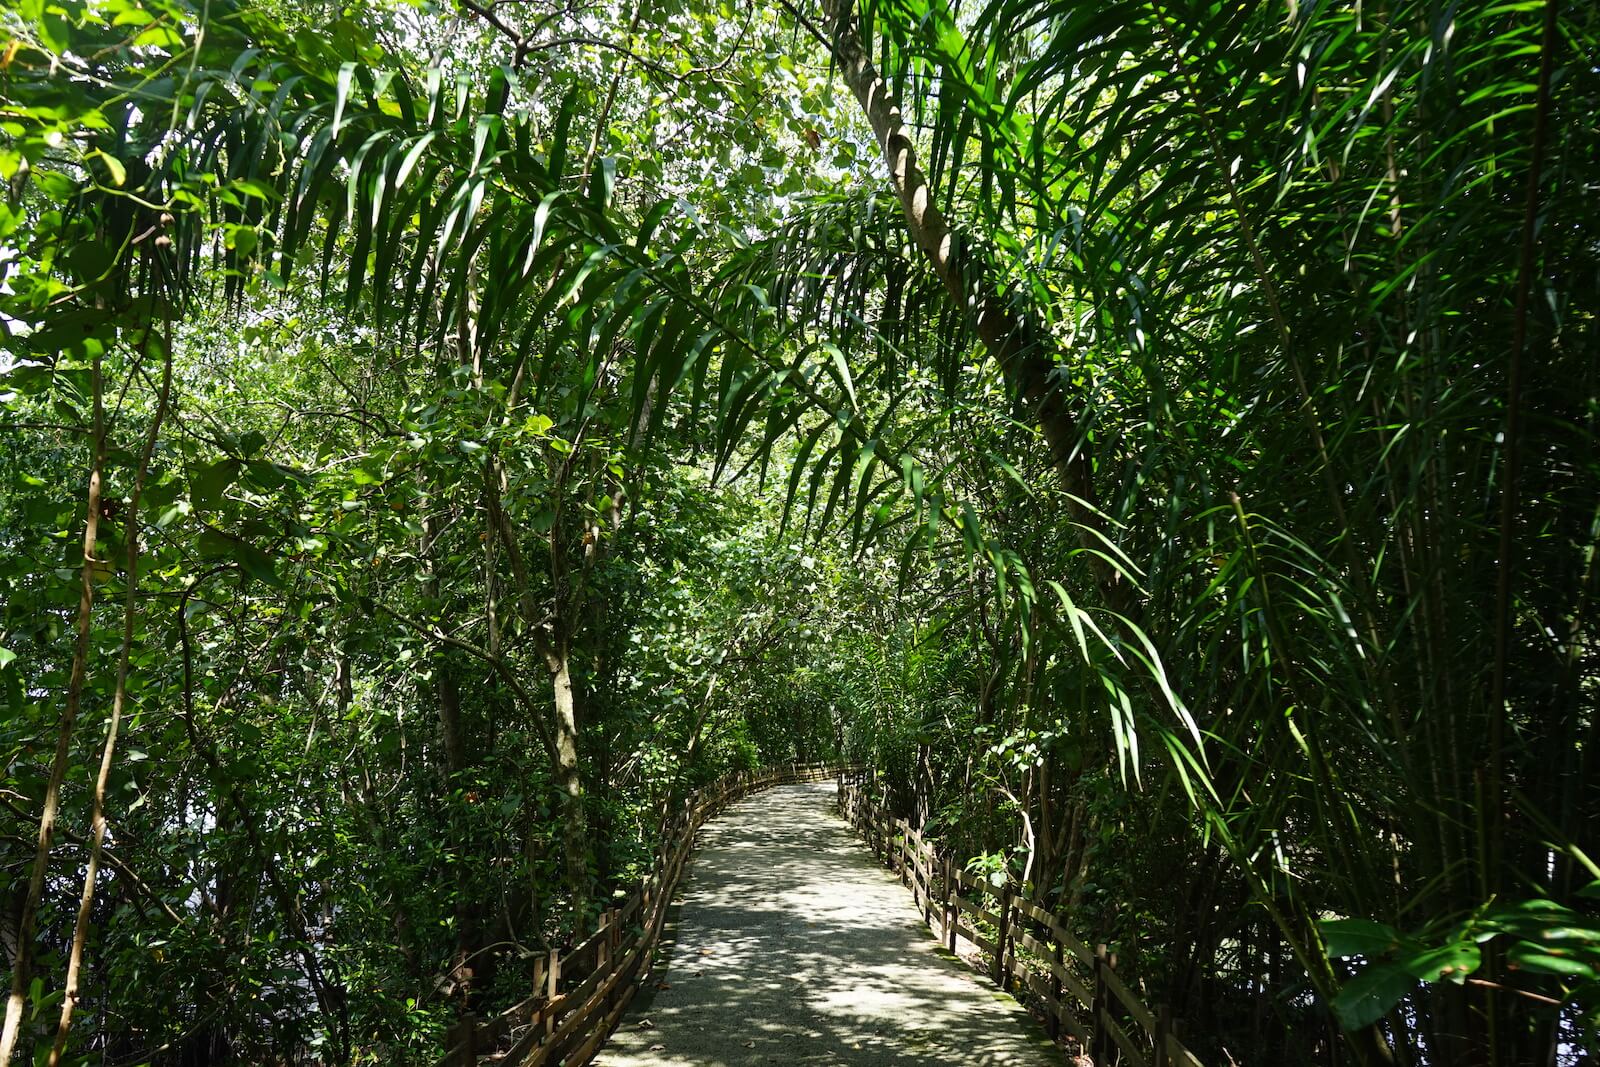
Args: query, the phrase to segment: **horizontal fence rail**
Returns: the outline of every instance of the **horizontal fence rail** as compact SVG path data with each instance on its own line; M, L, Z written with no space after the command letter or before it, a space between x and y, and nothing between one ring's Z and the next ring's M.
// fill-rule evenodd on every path
M488 1021L464 1019L451 1029L441 1067L469 1067L483 1057L508 1067L575 1067L588 1063L615 1027L639 986L648 978L666 915L700 827L732 802L768 786L826 780L842 773L838 765L790 763L758 772L735 772L687 795L681 805L663 813L660 843L650 873L618 906L602 912L596 929L584 940L564 953L554 949L536 963L531 995Z
M1164 1008L1150 1009L1115 971L1115 957L1103 944L1092 950L1066 928L1061 919L1013 884L997 887L969 873L951 855L941 855L905 819L893 817L871 796L865 774L849 769L839 774L838 810L882 861L908 887L928 926L953 954L959 936L974 944L990 958L988 977L1006 991L1031 991L1043 1009L1047 1031L1053 1039L1065 1033L1076 1039L1097 1067L1119 1062L1126 1067L1204 1067L1178 1039L1174 1023Z

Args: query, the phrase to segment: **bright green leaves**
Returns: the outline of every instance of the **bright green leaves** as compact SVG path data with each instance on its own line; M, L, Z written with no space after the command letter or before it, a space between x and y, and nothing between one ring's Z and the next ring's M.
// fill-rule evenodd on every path
M278 589L285 588L278 555L286 543L296 543L302 548L316 541L299 520L298 505L316 484L304 471L260 456L269 444L265 432L247 428L228 438L228 444L237 454L211 460L192 458L184 464L182 484L187 500L176 500L180 488L176 480L157 482L147 494L144 504L160 510L155 523L171 536L192 532L200 559L206 564L231 563L246 577ZM192 526L176 525L184 516Z
M1508 967L1517 970L1556 977L1593 1011L1600 1008L1600 918L1578 912L1549 900L1536 898L1508 907L1492 911L1477 924L1474 931L1481 937L1503 934L1511 939L1505 950ZM1592 883L1587 894L1594 898L1594 887Z
M285 486L293 472L272 463L225 458L211 462L191 464L187 469L188 498L199 526L196 544L201 558L209 562L233 562L246 576L280 588L282 584L273 556L259 545L274 539L271 526L264 518L252 517L237 521L241 510L254 510L251 505L229 497L228 492L245 475L253 494L270 493Z
M349 473L352 484L358 487L381 485L384 481L381 463L372 460L368 460L357 464L351 467Z
M1433 945L1402 934L1390 926L1363 919L1327 920L1319 924L1330 958L1363 957L1366 966L1342 986L1332 1006L1346 1030L1362 1029L1381 1020L1421 983L1448 980L1460 984L1481 965L1481 954L1476 943L1469 938L1459 938Z
M1507 971L1558 981L1568 1001L1580 1003L1589 1014L1600 1008L1600 919L1586 916L1547 899L1536 898L1513 905L1487 908L1466 922L1436 933L1404 934L1390 926L1365 919L1326 920L1318 924L1330 958L1359 958L1364 961L1354 976L1343 984L1332 1006L1347 1031L1379 1023L1422 983L1451 982L1460 985L1478 972L1484 961L1484 943L1493 941L1501 949ZM1506 980L1515 988L1515 977Z
M74 31L84 25L85 5L67 0L19 0L16 9L25 26L33 31L42 47L58 56L68 52L73 46Z

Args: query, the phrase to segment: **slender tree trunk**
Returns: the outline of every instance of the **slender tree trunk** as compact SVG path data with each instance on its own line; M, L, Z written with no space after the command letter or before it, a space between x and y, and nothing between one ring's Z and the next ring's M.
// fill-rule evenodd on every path
M467 767L468 763L463 730L459 688L447 652L439 652L435 662L435 670L437 705L442 741L445 751L446 770L449 777L453 778Z
M491 460L485 471L485 500L492 526L498 533L517 588L517 604L524 623L543 656L553 679L555 722L552 757L552 768L563 807L563 848L567 884L580 917L588 896L590 871L588 829L584 810L576 688L572 679L570 623L563 613L571 592L563 588L569 577L564 560L565 545L560 535L559 516L552 527L550 538L551 577L558 609L550 619L541 618L526 560L501 502L498 464Z
M555 715L555 770L563 808L563 842L566 876L573 899L574 911L581 917L588 905L589 844L578 747L578 729L575 690L572 678L570 645L564 640L557 640L546 653L553 680Z
M1056 822L1053 801L1052 756L1047 752L1039 764L1036 793L1038 805L1037 872L1039 899L1043 900L1051 887L1049 883L1056 870L1056 855L1054 847L1056 831Z
M17 926L17 947L3 1029L0 1033L0 1067L9 1066L17 1046L30 977L37 912L44 886L59 807L61 788L70 758L71 741L86 682L94 588L95 553L97 541L105 451L102 363L97 349L92 368L93 410L93 449L88 487L80 593L73 660L64 710L58 726L57 742L40 820L34 864Z
M930 817L934 788L931 760L931 746L924 741L918 745L916 780L914 792L914 821L919 830L926 826Z
M435 653L433 667L436 700L447 778L452 779L468 765L460 705L459 691L447 651L441 650ZM432 602L439 603L442 595L436 547L443 526L431 513L425 520L421 555L425 570L424 595Z
M438 648L433 655L433 687L443 758L442 770L447 792L460 787L461 775L469 767L460 702L460 694L449 651ZM475 971L471 964L481 947L481 910L472 889L469 864L457 862L454 900L455 946L451 955L449 973L460 1012L468 1013L475 982ZM424 519L420 557L424 570L423 594L433 604L442 604L438 543L444 524L430 511ZM465 855L472 843L459 839L455 844Z
M163 343L163 371L157 405L144 441L130 497L125 525L126 565L123 629L112 708L93 796L92 840L69 957L66 984L56 1034L49 1060L50 1067L58 1067L64 1052L80 990L81 968L106 830L106 795L119 728L127 700L131 655L138 612L137 596L139 558L139 506L149 467L169 402L173 375L170 325Z
M936 197L916 159L912 138L888 87L870 61L852 22L855 6L839 0L824 0L824 8L832 27L835 56L843 78L862 107L887 162L892 185L902 205L908 230L957 305L970 308L979 337L1000 368L1008 387L1029 407L1043 434L1058 477L1068 496L1068 509L1103 596L1112 609L1129 616L1138 609L1128 584L1103 556L1105 542L1115 543L1114 529L1100 516L1088 443L1068 406L1070 398L1053 381L1057 367L1050 350L979 272L968 270L971 258L935 203Z

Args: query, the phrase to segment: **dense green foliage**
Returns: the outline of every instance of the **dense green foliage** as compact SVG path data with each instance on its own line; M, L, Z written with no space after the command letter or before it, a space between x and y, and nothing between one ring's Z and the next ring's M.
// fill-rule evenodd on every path
M287 5L274 0L18 0L1 11L0 398L0 757L4 762L0 937L13 977L5 1039L42 1062L430 1062L452 1020L521 998L538 950L571 941L652 853L660 805L729 769L839 756L873 765L891 804L996 879L1028 882L1175 1012L1207 1063L1590 1063L1600 1009L1600 803L1593 622L1600 418L1600 134L1600 14L1550 1L1483 6L884 0L855 5Z

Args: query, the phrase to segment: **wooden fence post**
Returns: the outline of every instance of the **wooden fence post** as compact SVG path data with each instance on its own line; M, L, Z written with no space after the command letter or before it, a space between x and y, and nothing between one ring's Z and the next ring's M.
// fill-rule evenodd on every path
M623 955L621 951L623 935L623 925L622 920L623 908L614 906L611 910L611 919L608 927L609 932L608 958L613 969L619 969ZM613 996L606 1001L607 1011L620 991L620 982L618 987L613 987Z
M1009 969L1006 960L1010 936L1012 897L1011 885L1008 877L1006 882L1001 886L998 901L998 922L997 939L992 976L995 983L1003 989L1007 989Z
M1156 1019L1157 1024L1154 1035L1154 1056L1152 1062L1152 1067L1168 1067L1168 1037L1172 1030L1172 1022L1170 1009L1166 1003L1157 1004Z
M1064 967L1064 955L1062 946L1053 929L1050 932L1052 951L1052 960L1056 968L1052 970L1050 985L1052 993L1052 1004L1047 1016L1047 1031L1052 1040L1059 1038L1061 1026L1059 1016L1062 1000L1063 988L1059 973Z
M446 1043L448 1052L444 1067L473 1067L476 1062L476 1052L474 1042L476 1026L476 1019L470 1012L458 1018L449 1029Z
M934 856L931 848L924 839L920 844L917 860L919 864L926 863L926 881L924 885L924 919L931 928L933 924L933 914L932 881L934 874Z
M1097 1064L1109 1062L1111 1039L1103 1021L1109 1017L1108 1002L1108 991L1104 974L1111 964L1107 946L1099 943L1095 948L1094 963L1094 981L1092 1002L1092 1045L1091 1058Z
M943 862L943 904L945 927L944 932L948 949L953 955L956 951L957 933L957 909L954 899L956 892L953 870L952 856L946 855Z
M559 949L553 948L549 952L546 973L546 990L547 1004L554 1001L558 995L559 990L561 965ZM555 1022L554 1013L547 1010L544 1017L544 1040L549 1041L555 1029Z

